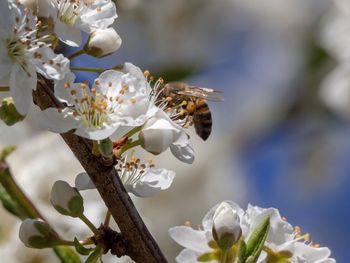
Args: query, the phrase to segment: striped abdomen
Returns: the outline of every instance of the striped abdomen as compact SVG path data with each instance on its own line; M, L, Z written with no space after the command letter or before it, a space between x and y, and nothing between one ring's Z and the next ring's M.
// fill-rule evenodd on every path
M193 114L193 121L196 133L204 140L208 138L211 133L212 127L212 118L210 110L206 100L202 99L196 99L196 108Z

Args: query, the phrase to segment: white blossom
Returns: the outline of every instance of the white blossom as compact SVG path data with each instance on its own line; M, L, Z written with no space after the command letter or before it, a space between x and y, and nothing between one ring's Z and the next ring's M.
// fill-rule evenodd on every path
M242 230L242 239L247 242L254 231L261 223L265 218L270 217L270 228L264 246L264 250L258 259L258 263L268 262L269 256L277 257L291 263L334 263L335 259L329 258L330 250L325 247L320 247L309 242L309 234L301 235L299 226L294 228L284 219L280 215L277 209L271 208L266 209L255 206L248 205L248 209L244 211L236 204L230 201L225 201L224 205L220 204L216 205L207 213L202 222L202 227L199 231L187 226L179 226L169 229L170 236L178 243L185 248L176 258L177 262L201 262L197 259L206 254L211 253L215 254L217 247L212 244L214 237L212 231L214 225L217 230L217 226L218 215L231 209L239 219L234 216L224 217L224 229L234 229L238 232L237 222L240 222L240 227ZM228 218L233 221L229 224ZM209 262L216 262L215 260Z
M61 79L65 73L69 71L69 61L62 55L56 55L45 41L46 37L36 39L37 27L37 19L30 10L21 5L11 1L0 1L0 25L2 25L0 29L0 86L10 86L10 93L14 100L16 108L20 114L26 115L30 106L32 99L32 90L36 90L37 78L37 72L49 79Z
M111 25L117 17L115 3L111 0L46 0L40 0L43 1L49 1L50 6L49 15L54 20L54 31L59 39L66 44L72 46L80 46L82 41L82 35L81 31L91 33L98 29L104 29Z
M127 192L132 193L136 196L141 197L149 197L153 196L160 191L168 189L171 185L175 176L175 172L166 169L160 168L156 168L151 164L144 164L140 163L140 159L132 158L132 161L125 161L117 166L117 170L120 178ZM81 173L76 176L75 185L78 190L96 189L95 186L86 173Z
M109 55L113 53L121 47L122 41L120 37L117 33L113 28L108 28L106 29L99 29L93 32L90 36L87 43L84 48L85 52L90 55L97 57L103 57Z
M262 252L258 262L264 263L268 254L275 255L284 256L288 262L295 263L315 263L313 262L322 263L332 263L336 260L329 258L331 252L327 247L319 248L314 247L313 243L309 243L309 234L301 234L301 231L299 227L294 227L283 218L280 215L279 211L274 208L261 208L257 206L248 205L248 208L241 222L242 224L243 234L247 239L264 217L265 219L268 215L270 219L270 227L268 235L266 239L265 246L266 247L265 251L270 251L268 253Z
M185 247L176 258L176 261L180 263L199 262L197 258L207 253L216 252L213 248L208 245L215 240L214 239L212 231L214 224L214 215L221 203L215 206L204 216L200 230L195 230L191 227L187 226L177 226L169 229L169 235L179 244L184 247ZM230 201L225 201L236 214L241 218L243 217L244 211L236 204ZM235 219L232 224L236 225L237 221ZM211 262L217 262L215 261L208 261Z
M194 160L194 153L191 142L189 141L189 137L186 133L184 129L171 120L167 114L163 110L159 109L154 116L147 120L147 121L143 126L139 136L143 140L142 147L146 150L154 154L159 154L169 148L175 157L184 162L188 163L192 163Z
M44 110L42 125L49 130L54 132L63 133L76 128L75 134L93 140L101 140L109 137L121 126L126 126L133 127L142 125L156 111L156 107L149 100L150 87L140 69L129 63L125 63L126 73L113 70L108 70L102 73L95 81L91 89L86 83L74 83L75 76L72 74L67 74L66 79L56 82L54 95L69 106L62 109L51 108Z

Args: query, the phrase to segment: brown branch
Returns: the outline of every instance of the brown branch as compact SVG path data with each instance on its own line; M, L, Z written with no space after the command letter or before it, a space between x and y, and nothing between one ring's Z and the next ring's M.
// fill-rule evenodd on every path
M91 143L87 143L86 139L76 136L72 131L61 135L94 183L98 191L110 212L116 222L127 245L127 249L126 254L131 257L134 261L143 263L154 262L161 263L167 261L150 233L141 218L128 194L125 190L117 172L113 166L108 167L103 163L102 159L96 158L91 151ZM35 103L42 109L50 107L62 107L63 105L55 99L52 93L52 84L41 78L39 78L37 90L33 92L33 98Z

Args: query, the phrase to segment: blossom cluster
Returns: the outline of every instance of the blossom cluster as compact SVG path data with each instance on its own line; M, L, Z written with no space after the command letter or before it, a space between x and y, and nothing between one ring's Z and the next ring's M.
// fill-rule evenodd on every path
M9 0L0 2L1 11L5 14L1 18L1 24L10 26L0 29L0 69L0 86L7 87L17 112L17 119L23 119L31 107L40 114L42 127L54 132L63 133L73 130L76 135L92 140L101 145L103 141L113 138L123 130L136 131L118 139L124 139L124 144L120 145L118 149L112 148L106 154L100 146L100 155L116 156L121 164L125 150L138 146L153 154L159 154L169 148L176 158L187 163L192 163L194 159L194 152L189 137L180 123L174 121L171 115L165 112L163 107L157 102L161 89L159 80L154 88L151 82L138 67L128 62L119 70L110 69L104 70L95 80L91 86L86 82L79 83L75 81L76 76L71 69L70 62L77 55L86 54L100 58L115 52L121 46L121 39L117 33L111 26L117 17L115 4L110 0L82 1L54 0L32 1L15 1ZM42 111L36 106L32 104L32 92L37 86L37 73L54 83L53 92L56 98L63 106L59 108L48 108ZM68 58L61 54L55 54L57 43L74 47L82 46L82 32L89 33L89 38L80 51ZM173 175L161 181L169 171L160 169L153 173L148 172L143 175L143 179L155 176L150 180L156 183L154 188L158 190L158 184L167 185L172 181ZM134 176L133 182L137 183L141 177ZM15 123L10 119L7 123Z
M181 263L188 262L237 262L238 258L241 260L242 243L249 244L257 235L257 230L262 223L268 219L267 234L261 248L261 253L258 253L256 260L250 262L261 262L276 263L280 262L289 263L332 263L336 261L330 257L330 250L326 247L322 247L310 241L309 234L301 234L300 227L294 227L282 217L277 209L273 208L263 208L256 206L249 205L246 211L232 201L226 201L214 206L204 217L200 229L196 230L189 226L179 226L171 228L169 231L170 236L178 243L185 248L176 258L177 262ZM222 255L226 248L222 244L221 240L225 238L226 234L226 242L230 236L232 241L228 246L228 251L226 260L222 261Z
M148 71L143 71L128 61L121 66L110 69L84 69L99 74L91 84L87 81L77 82L74 71L79 70L70 66L70 61L80 55L85 54L99 58L112 54L123 44L118 33L111 27L118 15L113 0L6 0L0 2L0 25L9 25L0 27L0 87L8 91L10 96L2 106L15 113L7 116L9 125L22 120L31 109L39 113L42 127L52 132L61 133L72 132L76 135L91 141L93 155L114 166L126 191L140 197L150 197L161 191L169 188L175 176L175 172L161 168L155 168L153 161L144 162L135 156L134 148L139 146L150 154L157 155L169 149L178 160L190 164L194 162L194 150L185 129L193 124L197 97L201 103L202 111L207 106L204 97L198 96L193 99L180 88L180 92L176 93L161 78L155 81ZM306 262L331 263L336 261L329 258L330 252L328 248L321 248L308 241L308 235L301 235L299 228L294 228L280 216L276 209L267 209L251 206L245 211L233 202L224 202L211 209L203 219L201 230L195 230L187 226L174 227L169 230L171 237L185 248L177 258L177 262L219 262L223 263L244 262ZM93 256L96 260L105 252L95 239L69 241L62 239L48 223L38 219L26 219L21 226L19 236L26 246L34 248L54 247L60 245L74 246L80 254ZM80 173L76 178L74 187L60 180L53 185L51 193L51 204L61 214L81 219L90 229L96 238L101 233L84 214L84 203L80 191L94 189L95 185L87 173ZM33 99L32 94L37 88L38 80L48 81L46 87L60 106L42 110L32 103ZM68 57L56 52L59 45L82 48ZM201 137L205 140L210 135L211 117L210 112L200 116L209 127ZM86 43L82 43L82 33L89 35ZM100 227L108 227L109 217L107 212L106 223ZM96 245L90 249L84 245ZM211 97L218 101L220 97ZM207 88L206 95L211 92Z

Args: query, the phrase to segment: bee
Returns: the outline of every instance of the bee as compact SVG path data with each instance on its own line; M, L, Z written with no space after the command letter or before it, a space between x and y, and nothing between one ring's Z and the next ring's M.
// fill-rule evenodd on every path
M167 102L165 110L173 114L175 120L181 120L183 128L187 128L193 124L198 137L199 136L205 141L211 133L212 127L212 116L206 100L217 101L223 101L222 97L218 95L218 91L214 91L213 89L195 86L192 86L182 82L171 82L164 85L161 94L161 101L165 101Z

